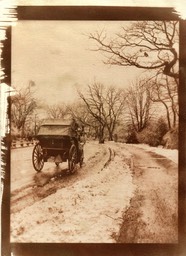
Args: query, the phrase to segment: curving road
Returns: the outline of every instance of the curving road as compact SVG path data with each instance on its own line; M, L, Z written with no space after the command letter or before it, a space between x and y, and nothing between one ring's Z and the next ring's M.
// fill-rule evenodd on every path
M66 163L62 164L57 170L53 163L48 163L39 175L34 170L31 163L31 156L32 148L22 149L16 149L12 151L12 194L11 203L12 221L11 226L12 230L11 235L13 242L75 242L144 243L176 243L178 239L178 169L176 164L166 158L131 145L109 142L101 145L96 142L88 142L85 146L85 163L81 169L79 168L74 175L65 175L62 170L66 169ZM51 179L46 176L50 173L61 173ZM30 224L30 216L33 220ZM45 233L46 228L49 233Z

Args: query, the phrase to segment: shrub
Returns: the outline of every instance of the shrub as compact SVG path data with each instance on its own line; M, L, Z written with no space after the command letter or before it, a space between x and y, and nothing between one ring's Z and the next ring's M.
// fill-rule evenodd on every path
M160 142L157 136L156 137L156 132L153 132L155 131L148 128L150 127L146 128L141 132L140 133L139 132L137 136L139 143L149 144L151 146L158 146Z
M137 144L139 143L136 132L134 131L130 131L127 136L126 139L126 143Z
M163 136L162 143L165 148L172 149L178 149L178 128L173 128L175 129L172 129L169 131Z
M167 124L163 118L162 117L158 119L157 126L157 132L160 139L161 141L163 137L168 131L168 127Z
M150 124L149 126L139 133L137 134L137 138L139 142L139 143L143 143L148 144L151 146L157 146L161 144L163 136L165 135L168 130L167 125L163 118L160 118L155 124L155 122Z

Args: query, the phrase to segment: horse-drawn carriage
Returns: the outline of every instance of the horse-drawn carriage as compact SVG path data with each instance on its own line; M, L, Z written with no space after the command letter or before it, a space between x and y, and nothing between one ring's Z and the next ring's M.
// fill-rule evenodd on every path
M61 120L47 120L42 124L36 137L37 141L38 141L33 150L32 157L32 161L34 168L37 172L41 171L44 165L44 163L52 159L58 167L59 163L68 161L68 168L70 173L74 173L76 169L77 164L79 163L81 168L83 161L84 155L83 148L84 142L82 142L80 138L82 134L82 131L74 131L72 127L72 123L68 122L65 122Z

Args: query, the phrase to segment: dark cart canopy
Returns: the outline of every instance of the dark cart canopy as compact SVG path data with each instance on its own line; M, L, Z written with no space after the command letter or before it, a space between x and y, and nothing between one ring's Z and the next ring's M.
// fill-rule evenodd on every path
M37 136L44 135L42 136L50 135L54 136L57 135L66 136L70 136L71 134L71 123L70 121L66 121L59 119L53 119L49 120L45 120L43 124L42 124L40 128Z

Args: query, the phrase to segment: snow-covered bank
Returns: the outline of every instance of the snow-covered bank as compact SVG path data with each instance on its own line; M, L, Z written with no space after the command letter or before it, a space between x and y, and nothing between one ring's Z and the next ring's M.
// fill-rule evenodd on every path
M128 153L127 150L118 150L113 152L112 162L103 168L98 168L98 163L104 162L104 158L100 154L96 154L97 150L108 150L109 144L100 145L91 142L86 145L87 150L86 155L89 159L85 166L77 174L77 180L70 185L67 185L53 194L16 213L11 215L11 242L27 242L78 243L116 243L115 236L119 231L122 221L123 212L129 207L131 198L133 197L136 187L133 183L132 173L130 169L126 164L124 160ZM89 157L93 154L92 161Z
M156 148L145 145L131 145L123 143L107 142L103 145L96 142L88 141L85 146L85 164L74 175L70 176L59 177L42 187L37 187L31 191L28 197L22 198L15 204L25 205L25 207L11 213L11 242L71 243L94 243L139 242L169 242L176 241L177 201L177 178L178 174L176 165L178 153L177 150L169 150L161 148ZM148 152L154 152L167 158L154 157ZM29 196L36 198L32 204L28 204ZM131 169L131 156L135 164ZM124 235L119 241L118 238L120 234ZM46 194L45 198L41 196ZM168 234L171 234L171 240Z
M171 160L177 164L178 162L178 150L176 149L167 149L160 147L152 147L146 144L132 144L135 146L143 149L147 151L153 152L160 155L164 156Z

